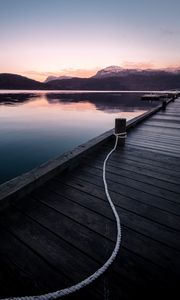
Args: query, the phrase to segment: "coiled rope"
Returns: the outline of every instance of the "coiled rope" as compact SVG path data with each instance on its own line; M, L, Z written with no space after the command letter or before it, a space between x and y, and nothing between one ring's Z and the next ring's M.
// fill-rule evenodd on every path
M104 265L91 275L82 281L70 287L53 292L42 295L36 296L11 297L2 299L3 300L53 300L73 293L83 288L91 283L103 274L113 262L115 259L118 253L120 247L121 241L121 225L119 216L109 194L108 187L106 179L106 168L107 162L109 158L116 149L118 142L118 138L126 138L126 132L123 133L115 134L114 134L116 138L115 140L115 144L112 150L109 152L104 161L103 168L103 179L105 191L108 200L112 210L115 217L117 229L116 243L113 251L111 255L108 260L104 263Z

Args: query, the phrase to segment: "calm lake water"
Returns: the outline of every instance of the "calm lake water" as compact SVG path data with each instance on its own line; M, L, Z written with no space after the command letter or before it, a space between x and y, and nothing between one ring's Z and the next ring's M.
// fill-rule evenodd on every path
M153 106L157 105L157 103L146 103L140 100L141 93L127 93L117 92L113 93L107 92L102 93L96 92L85 92L65 91L47 92L41 91L26 91L22 93L21 91L0 91L0 184L30 170L40 164L71 149L80 144L110 129L114 126L114 119L117 117L124 117L130 119L142 113Z

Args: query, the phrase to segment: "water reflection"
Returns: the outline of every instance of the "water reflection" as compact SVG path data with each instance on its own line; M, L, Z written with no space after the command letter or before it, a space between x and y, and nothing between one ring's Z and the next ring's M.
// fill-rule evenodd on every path
M31 92L25 93L8 93L4 94L0 94L0 172L0 183L19 175L31 169L53 157L61 154L113 127L115 117L121 117L132 118L142 113L149 108L157 104L144 103L140 99L140 95L134 94L104 93L59 93L35 93Z
M66 104L73 103L78 103L86 101L95 105L96 109L109 112L116 112L120 110L132 111L137 110L145 110L158 104L154 103L146 102L141 101L141 93L135 93L137 94L129 93L130 94L124 93L112 93L114 94L108 93L110 94L104 93L77 93L73 94L73 93L69 94L63 93L58 94L52 93L47 93L46 96L48 102L51 103L62 103Z
M141 97L142 93L94 93L96 92L90 93L83 92L77 93L72 93L74 92L68 93L54 93L56 92L50 93L40 93L12 93L0 94L0 105L16 106L22 104L32 101L43 99L43 102L46 98L49 104L60 104L68 105L71 103L83 103L87 102L91 103L99 110L110 112L116 112L120 110L132 111L137 110L146 110L149 108L153 107L158 104L155 102L147 102L141 101Z
M13 93L1 94L0 92L0 105L4 105L13 106L20 104L26 103L26 102L35 100L37 96L38 97L40 96L36 94L29 94L23 93L11 94Z

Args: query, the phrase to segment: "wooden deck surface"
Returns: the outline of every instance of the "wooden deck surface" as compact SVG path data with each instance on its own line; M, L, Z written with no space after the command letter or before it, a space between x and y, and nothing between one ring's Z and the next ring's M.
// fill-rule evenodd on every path
M129 131L125 146L120 148L112 155L107 167L107 177L112 199L116 206L122 222L122 246L118 256L111 268L99 279L83 290L67 298L72 299L157 299L167 294L171 295L171 299L175 299L175 290L179 291L180 279L180 97L174 103L170 103L165 112L160 111L147 120ZM80 281L92 273L104 263L111 253L114 246L116 235L115 221L105 196L102 178L102 167L104 158L113 146L113 141L102 146L96 151L86 156L82 164L72 172L68 171L58 175L9 208L3 210L0 215L0 298L15 296L43 294L69 286Z

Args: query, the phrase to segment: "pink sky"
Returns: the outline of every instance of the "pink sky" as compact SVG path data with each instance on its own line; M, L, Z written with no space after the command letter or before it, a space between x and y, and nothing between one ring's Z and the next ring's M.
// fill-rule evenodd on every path
M159 0L144 1L140 0L132 1L110 0L93 0L89 1L79 0L68 0L64 1L56 0L33 0L29 1L19 0L6 0L0 2L0 40L1 44L0 59L0 73L14 73L24 75L28 77L42 81L48 76L53 75L57 76L64 75L87 77L94 75L100 69L113 65L129 68L157 68L180 67L180 20L179 16L180 6L180 0L175 0L171 1Z

